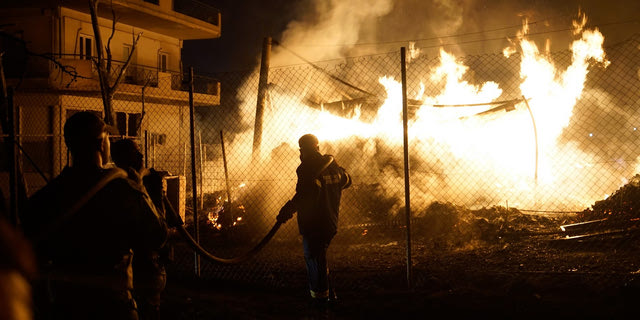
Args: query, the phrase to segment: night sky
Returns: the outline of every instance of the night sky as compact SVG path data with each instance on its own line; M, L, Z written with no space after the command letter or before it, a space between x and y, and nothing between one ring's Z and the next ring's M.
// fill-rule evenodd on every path
M204 74L223 71L244 71L254 69L258 64L263 37L270 36L312 61L357 56L394 51L414 40L417 47L437 48L443 44L465 44L446 48L457 54L500 52L508 43L506 38L515 36L526 17L530 23L531 33L542 38L559 39L551 45L566 46L565 37L570 36L571 21L576 17L579 9L586 13L589 20L587 27L597 26L605 36L605 46L629 38L632 34L640 32L640 25L637 14L640 10L640 1L620 0L607 1L597 0L530 0L526 1L518 0L334 0L198 0L222 10L222 36L217 39L185 41L183 53L184 66L194 66L197 73ZM302 62L289 56L279 59L277 48L273 48L272 65L286 65Z
M208 0L199 0L220 10L222 15L222 33L220 38L216 39L185 41L183 52L184 66L192 66L197 70L207 73L223 71L238 71L251 70L257 65L264 37L270 36L277 38L286 27L288 23L296 18L299 13L297 9L300 3L310 2L306 0Z

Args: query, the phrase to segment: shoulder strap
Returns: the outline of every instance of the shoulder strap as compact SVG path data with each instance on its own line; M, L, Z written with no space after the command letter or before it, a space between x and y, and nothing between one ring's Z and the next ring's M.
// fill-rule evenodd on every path
M122 178L126 179L128 177L126 172L119 168L113 168L108 170L106 174L80 198L67 210L58 218L51 223L39 236L36 240L36 243L44 239L52 232L59 228L66 221L74 215L96 195L101 190L108 184L115 179Z

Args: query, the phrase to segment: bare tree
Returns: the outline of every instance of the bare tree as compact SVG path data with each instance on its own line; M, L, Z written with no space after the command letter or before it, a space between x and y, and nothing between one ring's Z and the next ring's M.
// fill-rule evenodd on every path
M89 0L91 20L97 47L97 56L94 61L98 74L105 115L105 122L110 125L117 127L117 120L115 112L113 108L113 99L119 84L129 65L141 35L141 33L136 35L132 34L132 49L123 65L114 76L113 71L112 55L110 45L116 30L116 16L112 6L111 8L112 16L112 23L111 32L106 45L103 45L102 37L98 22L98 8L100 0Z

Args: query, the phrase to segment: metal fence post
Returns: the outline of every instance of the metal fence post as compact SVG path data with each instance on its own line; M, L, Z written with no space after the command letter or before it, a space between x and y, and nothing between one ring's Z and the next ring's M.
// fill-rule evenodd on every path
M405 204L406 226L406 267L407 285L410 290L413 288L412 277L411 246L411 227L410 190L409 162L408 143L408 111L406 73L406 48L401 46L401 68L402 90L403 123L404 170Z
M195 145L195 130L194 107L193 93L194 89L193 76L193 67L189 67L189 97L190 119L190 133L191 153L192 195L194 238L198 244L199 242L198 206L197 191L196 168L195 158L196 154ZM194 252L194 270L197 277L200 277L200 255L196 252Z

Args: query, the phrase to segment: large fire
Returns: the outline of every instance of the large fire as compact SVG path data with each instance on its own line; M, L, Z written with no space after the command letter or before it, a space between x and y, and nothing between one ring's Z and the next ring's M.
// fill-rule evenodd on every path
M418 95L407 98L421 102L409 123L412 206L423 207L436 200L473 206L505 204L534 209L581 210L606 195L588 186L598 180L586 163L592 157L569 143L559 143L558 138L570 122L576 103L581 98L589 68L594 64L605 68L608 64L603 47L604 36L596 29L585 29L586 17L582 15L574 25L576 40L569 46L572 53L571 63L564 70L556 66L547 52L542 52L534 42L528 39L526 23L512 47L506 48L503 54L510 59L520 59L520 99L504 102L497 101L503 93L499 79L475 85L463 80L469 68L445 50L440 49L440 65L424 76L423 82L443 83L441 92L435 95L424 95L424 83L416 91ZM268 160L283 143L295 148L297 137L311 132L330 145L339 146L332 151L347 148L355 149L359 159L341 159L342 163L363 183L380 183L389 195L402 198L402 174L389 165L380 163L380 158L401 159L403 135L401 83L396 79L382 75L378 81L386 89L386 97L373 121L363 121L357 108L351 118L340 117L326 111L310 108L303 103L303 97L271 91L271 108L266 110L263 129L262 160ZM511 106L484 116L476 116L506 102ZM621 181L618 175L605 182L615 190ZM581 187L566 189L568 183ZM384 150L394 151L381 157Z

